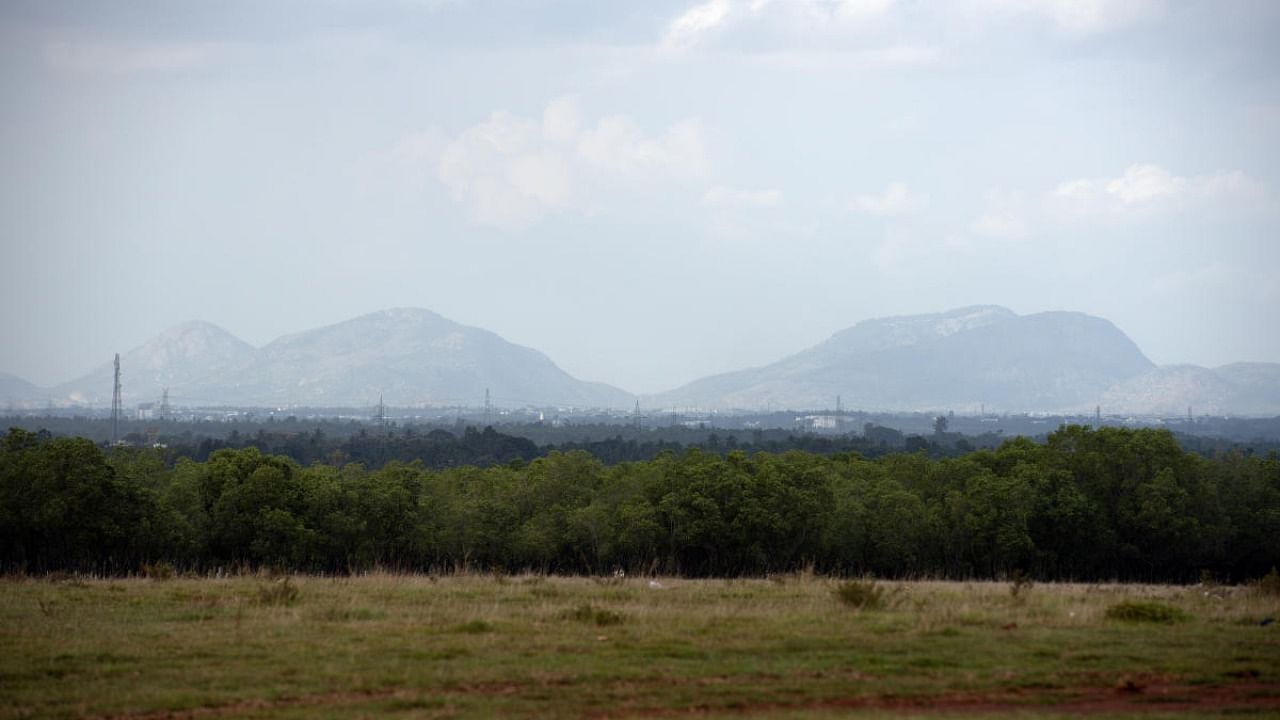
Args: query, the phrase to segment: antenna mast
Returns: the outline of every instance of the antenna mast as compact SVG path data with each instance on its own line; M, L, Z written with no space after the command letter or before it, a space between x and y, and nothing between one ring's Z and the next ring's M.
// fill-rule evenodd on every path
M114 445L118 442L118 422L122 407L121 394L120 367L120 361L119 354L116 353L114 359L114 377L112 407L111 444Z
M385 407L382 394L380 393L378 405L376 407L374 420L379 427L385 432L386 426L386 416Z

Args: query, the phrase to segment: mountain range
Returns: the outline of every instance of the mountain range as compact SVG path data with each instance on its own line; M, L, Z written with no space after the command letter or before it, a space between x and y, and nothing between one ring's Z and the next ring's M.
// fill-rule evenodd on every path
M427 310L401 308L372 313L343 322L281 337L256 350L216 325L194 321L173 328L121 356L122 387L126 405L159 400L167 387L172 404L190 406L267 406L368 407L384 396L398 406L460 404L478 407L488 391L494 406L561 405L581 407L628 407L635 397L609 385L580 381L568 375L541 352L507 342L490 331L461 325ZM87 375L48 390L55 403L110 405L114 365L106 363Z
M711 376L667 392L639 397L642 406L756 410L834 408L839 397L845 408L892 411L1019 411L1090 413L1100 404L1108 414L1181 415L1190 405L1200 414L1280 415L1280 363L1239 363L1212 369L1189 365L1155 366L1123 332L1107 320L1075 312L1048 312L1022 316L1000 306L969 306L943 313L866 320L836 333L825 341L768 365ZM256 349L215 325L197 321L179 325L121 356L125 406L158 400L168 387L172 404L183 406L367 407L383 396L393 405L481 405L488 391L492 405L629 409L638 398L616 387L574 379L539 351L510 343L492 332L459 324L426 310L402 308L368 314L332 325L284 336ZM0 401L25 405L110 405L113 367L109 361L84 377L50 388L39 388L15 376L0 373Z

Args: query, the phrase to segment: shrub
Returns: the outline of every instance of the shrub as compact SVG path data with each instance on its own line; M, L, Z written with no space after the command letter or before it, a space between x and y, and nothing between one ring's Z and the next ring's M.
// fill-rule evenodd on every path
M1033 579L1027 574L1021 570L1015 570L1009 575L1011 597L1016 601L1024 599L1034 585Z
M259 605L276 606L288 606L293 604L299 599L300 593L297 587L291 583L291 577L286 577L281 580L272 582L259 588L257 600Z
M473 620L457 626L456 631L468 634L483 634L493 631L493 626L489 623L482 620Z
M566 618L581 622L592 623L598 626L620 625L624 620L624 616L619 613L603 608L597 608L589 604L585 604L565 613Z
M174 566L170 563L162 561L154 563L143 563L140 568L143 576L153 580L163 581L172 579L176 573Z
M1277 573L1277 569L1273 566L1267 574L1253 583L1252 586L1255 591L1260 594L1270 596L1280 596L1280 574Z
M835 596L843 603L855 608L865 610L878 610L887 606L890 594L885 588L880 586L874 580L852 580L839 584L834 591Z
M1151 601L1131 601L1120 602L1107 608L1106 617L1110 619L1131 622L1163 623L1168 624L1182 621L1187 619L1187 615L1180 609L1160 603Z

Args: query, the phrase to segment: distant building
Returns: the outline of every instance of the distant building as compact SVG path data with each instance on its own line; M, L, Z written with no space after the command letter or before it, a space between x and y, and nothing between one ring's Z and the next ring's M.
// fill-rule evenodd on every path
M796 424L798 428L813 430L835 431L842 428L844 419L842 415L826 414L820 415L809 415L796 418Z

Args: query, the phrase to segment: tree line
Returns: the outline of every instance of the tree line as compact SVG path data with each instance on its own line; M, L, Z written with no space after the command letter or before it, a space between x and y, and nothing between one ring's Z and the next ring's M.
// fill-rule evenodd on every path
M1064 426L1039 443L1020 438L951 458L933 459L925 451L868 457L858 453L665 451L648 460L607 464L579 449L493 465L437 468L392 459L373 470L358 462L302 464L252 447L215 450L202 461L183 458L169 464L157 449L102 448L87 440L12 429L0 446L0 561L7 572L85 571L130 574L146 564L166 563L193 571L267 566L299 571L343 573L380 567L413 571L480 570L606 573L616 569L695 576L756 575L812 567L821 572L899 577L994 578L1018 572L1040 579L1190 581L1207 571L1226 581L1258 577L1280 562L1280 459L1232 453L1209 458L1185 451L1168 431Z

